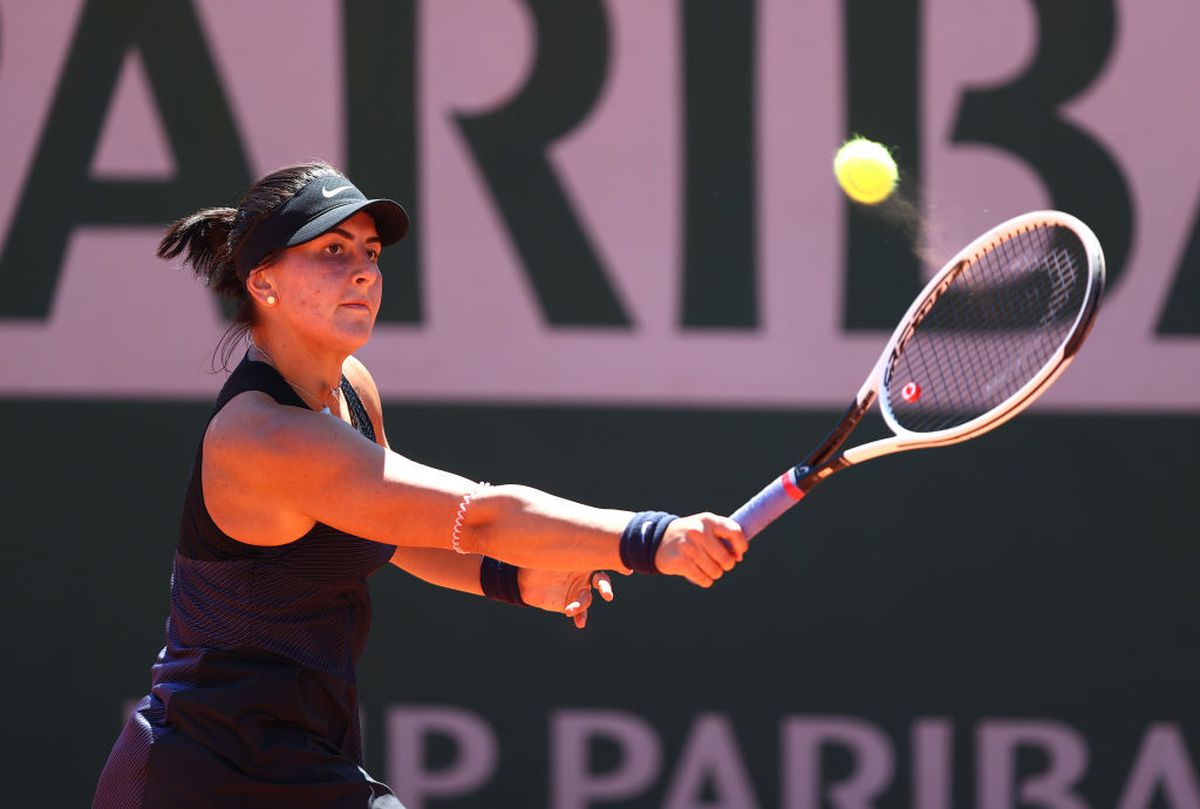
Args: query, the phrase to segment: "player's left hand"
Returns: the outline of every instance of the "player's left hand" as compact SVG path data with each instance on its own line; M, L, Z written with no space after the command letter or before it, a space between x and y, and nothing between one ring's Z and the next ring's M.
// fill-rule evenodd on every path
M603 571L563 572L521 568L518 573L518 582L522 599L528 605L551 612L560 613L572 618L577 628L582 629L586 625L588 610L592 603L592 589L596 590L604 601L612 601L614 597L611 578Z

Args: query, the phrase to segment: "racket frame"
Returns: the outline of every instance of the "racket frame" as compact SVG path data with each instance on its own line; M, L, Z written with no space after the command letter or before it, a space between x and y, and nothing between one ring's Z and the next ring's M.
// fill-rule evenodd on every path
M903 316L852 403L829 435L802 461L766 487L733 515L751 538L807 494L816 485L838 471L880 456L918 449L951 445L973 438L999 426L1023 411L1051 385L1073 360L1094 323L1104 286L1105 268L1102 248L1093 231L1078 218L1059 211L1043 210L1023 214L999 224L964 247L933 276ZM888 369L929 311L954 280L978 256L1018 231L1044 225L1066 227L1081 240L1088 264L1088 275L1083 304L1063 344L1031 379L1007 399L980 416L951 428L927 432L907 431L894 419L887 402L886 383ZM837 452L876 400L880 399L880 412L893 435ZM782 492L792 499L788 503L779 496Z
M867 389L880 400L880 413L895 435L846 450L842 457L851 465L887 454L915 449L950 445L974 438L1005 423L1032 404L1063 372L1077 354L1094 323L1104 284L1104 259L1100 243L1089 227L1076 217L1057 211L1035 211L1008 220L979 237L955 256L933 277L902 318L856 399L861 402ZM1063 343L1030 380L1007 399L976 418L951 428L928 432L915 432L903 428L892 414L887 395L887 371L925 316L962 270L980 254L988 251L1013 233L1041 226L1055 226L1068 228L1081 240L1088 263L1088 274L1083 303Z

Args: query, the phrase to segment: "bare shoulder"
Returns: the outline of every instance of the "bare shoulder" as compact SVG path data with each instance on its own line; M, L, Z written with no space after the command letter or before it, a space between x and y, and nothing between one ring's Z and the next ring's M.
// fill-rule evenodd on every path
M296 424L297 418L307 414L303 410L279 404L267 394L259 391L245 391L232 398L211 420L204 437L204 457L224 464L228 462L254 464L265 454L286 449L290 443L286 438L301 425Z
M279 406L270 396L263 392L251 390L240 393L227 402L213 417L205 434L205 443L206 449L210 446L216 449L231 442L236 442L252 434L255 428L261 426L264 421L269 420Z
M380 395L375 381L365 365L352 354L346 360L343 365L343 374L354 388L363 404L371 420L380 443L387 447L384 430L382 407Z

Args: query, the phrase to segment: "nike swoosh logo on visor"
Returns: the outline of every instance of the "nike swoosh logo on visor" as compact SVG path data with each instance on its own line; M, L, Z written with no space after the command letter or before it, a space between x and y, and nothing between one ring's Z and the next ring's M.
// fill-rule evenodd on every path
M325 198L331 198L344 191L345 191L354 187L351 185L345 185L333 189L329 189L325 187L322 187L322 193Z

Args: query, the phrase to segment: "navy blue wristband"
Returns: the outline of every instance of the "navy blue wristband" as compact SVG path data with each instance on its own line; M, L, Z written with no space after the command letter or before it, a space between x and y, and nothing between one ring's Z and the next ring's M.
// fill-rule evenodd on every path
M668 525L678 517L672 514L656 511L638 512L630 521L622 534L619 547L620 557L624 565L635 572L646 574L655 574L659 573L655 563L655 556Z
M480 568L480 582L483 593L488 598L519 606L526 606L520 594L518 579L519 568L496 559L484 556L481 561Z

